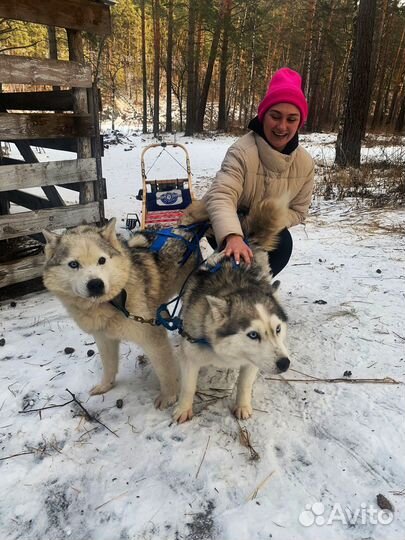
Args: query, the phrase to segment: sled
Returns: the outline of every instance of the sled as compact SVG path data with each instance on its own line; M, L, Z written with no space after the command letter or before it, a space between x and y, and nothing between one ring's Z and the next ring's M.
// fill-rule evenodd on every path
M139 192L136 198L142 201L141 229L171 227L176 224L182 216L184 211L191 203L193 198L192 191L192 178L188 151L184 145L176 143L163 142L161 143L151 144L144 148L141 155L141 170L143 187ZM187 176L182 178L176 178L154 179L150 177L150 172L157 160L161 157L163 153L167 153L172 158L183 168ZM151 166L146 172L145 163L145 154L153 148L161 147L161 151ZM172 149L181 149L184 154L184 165L169 151Z

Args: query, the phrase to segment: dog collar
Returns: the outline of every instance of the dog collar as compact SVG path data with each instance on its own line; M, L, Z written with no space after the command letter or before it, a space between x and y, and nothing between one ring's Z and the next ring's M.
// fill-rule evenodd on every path
M127 293L125 289L122 289L120 293L108 302L112 305L112 306L119 310L122 313L128 318L130 314L128 311L125 306L127 297Z

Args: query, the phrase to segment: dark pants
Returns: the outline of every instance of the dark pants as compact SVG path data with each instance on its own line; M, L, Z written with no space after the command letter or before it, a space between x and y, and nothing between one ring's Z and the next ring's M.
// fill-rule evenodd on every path
M292 237L288 229L286 228L280 232L279 237L279 242L277 248L268 254L269 262L270 268L271 266L273 276L276 276L288 263L292 253L293 246L293 242ZM209 243L213 249L217 249L217 245L214 237L206 237Z

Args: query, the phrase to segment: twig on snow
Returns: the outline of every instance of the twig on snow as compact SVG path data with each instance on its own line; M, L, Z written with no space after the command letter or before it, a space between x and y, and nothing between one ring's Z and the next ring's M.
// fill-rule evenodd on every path
M29 452L23 452L11 455L5 457L1 457L0 460L0 461L9 459L23 455L33 454L36 452L32 451L27 451Z
M248 430L244 427L242 427L237 419L236 419L239 429L239 439L242 445L243 446L249 449L250 454L250 458L252 461L256 461L260 459L260 455L259 454L254 448L251 443L250 434Z
M368 383L375 384L386 384L401 385L405 382L396 380L391 377L377 378L348 378L344 377L334 378L319 378L299 371L291 368L290 371L303 375L309 378L305 379L298 379L270 377L266 377L265 380L269 380L283 382L287 382L324 383L337 383L360 384Z
M100 505L95 508L94 510L97 510L101 508L111 502L118 499L119 498L123 496L128 494L128 491L122 493L121 494L116 496L112 498Z
M66 388L66 390L72 397L72 399L62 404L52 405L46 406L41 408L26 410L19 411L20 414L35 412L39 412L41 414L43 410L54 408L63 407L72 403L76 403L83 411L85 414L85 418L89 421L95 421L101 425L111 433L118 438L120 437L107 426L96 417L89 412L76 397L70 390Z
M195 478L197 478L199 473L207 451L210 440L210 436L208 436L207 444L206 445L201 461L196 474Z
M246 499L247 502L252 500L256 498L260 489L262 489L264 486L269 480L274 473L276 471L272 471L253 491L250 496Z

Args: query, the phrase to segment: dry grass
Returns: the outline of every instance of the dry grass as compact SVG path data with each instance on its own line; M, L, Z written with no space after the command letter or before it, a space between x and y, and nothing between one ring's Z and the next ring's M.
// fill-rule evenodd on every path
M318 180L315 191L316 194L322 196L327 200L333 199L342 200L349 197L375 208L393 206L397 207L405 205L405 148L402 138L394 136L386 137L368 135L362 148L378 146L379 150L378 160L370 157L364 161L359 169L349 167L343 168L328 164L325 160L317 165Z

